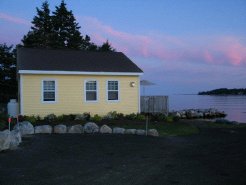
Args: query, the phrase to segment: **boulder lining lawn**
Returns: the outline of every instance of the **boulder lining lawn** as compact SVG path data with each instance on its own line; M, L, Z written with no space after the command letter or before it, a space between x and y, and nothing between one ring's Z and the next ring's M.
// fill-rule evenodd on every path
M125 184L138 185L151 184L155 185L172 184L215 184L232 185L246 184L246 128L227 128L205 127L200 128L200 133L188 136L177 136L149 137L132 135L98 134L40 134L24 137L22 143L17 150L11 150L0 152L0 185L15 184L21 185L28 184L32 185L41 184L73 184L93 184L121 185Z

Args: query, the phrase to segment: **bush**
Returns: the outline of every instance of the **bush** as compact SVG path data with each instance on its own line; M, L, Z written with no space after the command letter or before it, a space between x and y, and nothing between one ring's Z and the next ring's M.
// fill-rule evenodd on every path
M83 116L84 120L83 118L84 121L89 121L91 117L90 113L89 112L85 112L84 114L83 112Z
M35 125L38 119L38 117L36 117L33 115L31 116L23 116L23 121L28 121L34 125L34 123Z
M45 115L44 120L45 120L49 122L53 122L57 120L57 116L54 114L50 114L46 116Z
M180 119L180 117L176 116L174 116L173 119L173 121L179 121Z
M8 115L3 113L0 113L0 121L6 121L6 123L8 119Z
M108 120L116 120L117 118L117 114L119 114L115 111L110 111L112 112L108 112L106 116L104 118Z
M151 116L152 120L157 121L165 121L166 119L166 115L162 113L157 113L159 114L154 114Z
M95 122L99 122L102 121L102 117L97 114L95 114L92 118L91 116L91 121Z
M142 114L137 114L136 116L136 120L143 121L145 120L145 116Z
M71 121L75 120L76 116L75 114L71 114L67 115L63 114L57 117L57 121L63 122L64 121Z
M21 122L25 121L25 119L23 115L18 115L18 121Z
M3 113L0 113L0 130L3 130L8 128L8 120L7 122L8 118L8 115Z
M167 116L165 120L165 121L170 123L174 121L173 116Z
M125 118L123 113L117 113L117 119L119 120L123 120Z
M138 116L134 113L132 113L128 115L125 115L125 118L129 120L135 120L137 117Z

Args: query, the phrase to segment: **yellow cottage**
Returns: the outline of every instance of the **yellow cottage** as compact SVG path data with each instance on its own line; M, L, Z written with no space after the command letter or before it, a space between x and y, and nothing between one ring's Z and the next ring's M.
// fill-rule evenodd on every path
M66 114L80 114L85 112L89 112L93 115L95 114L104 115L111 111L115 111L126 114L140 112L140 76L144 72L121 52L94 52L74 50L44 49L18 48L17 53L17 62L19 89L20 114L25 115L38 115L42 117L53 113L57 115Z

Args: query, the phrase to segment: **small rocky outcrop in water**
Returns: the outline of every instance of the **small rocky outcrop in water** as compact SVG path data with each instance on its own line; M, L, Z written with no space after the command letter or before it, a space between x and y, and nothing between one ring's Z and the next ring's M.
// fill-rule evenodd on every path
M171 112L171 116L172 115L179 118L186 119L203 118L218 118L225 117L226 115L226 113L222 111L218 111L217 109L185 109L187 110L175 111Z

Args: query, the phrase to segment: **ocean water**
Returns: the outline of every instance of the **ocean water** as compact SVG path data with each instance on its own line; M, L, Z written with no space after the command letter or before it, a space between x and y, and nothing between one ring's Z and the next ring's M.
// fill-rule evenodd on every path
M246 123L246 96L219 96L199 95L169 95L169 107L170 111L175 110L190 109L195 108L193 109L201 108L199 109L215 108L221 111L224 111L227 115L226 119L239 122Z

